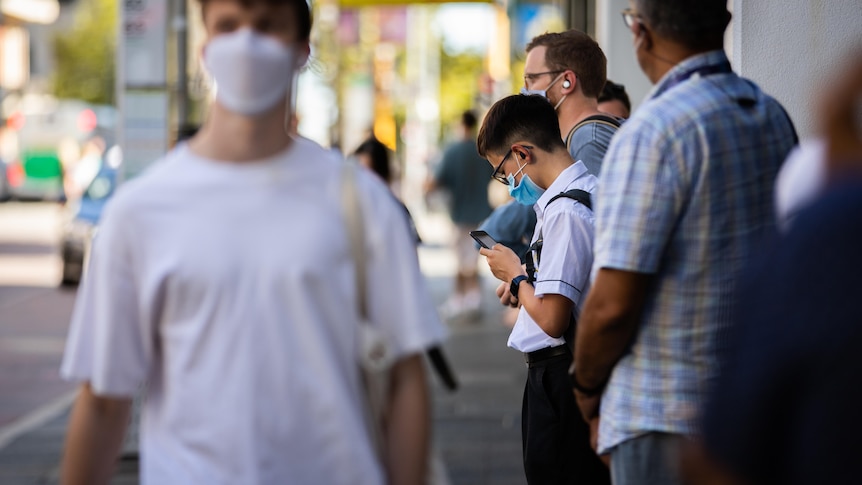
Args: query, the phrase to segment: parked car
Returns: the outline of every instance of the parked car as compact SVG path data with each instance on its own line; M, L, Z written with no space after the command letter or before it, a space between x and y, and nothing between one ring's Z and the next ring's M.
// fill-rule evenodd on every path
M121 165L122 157L119 147L115 146L106 151L103 156L101 165L96 174L79 199L67 203L67 221L63 228L61 248L62 266L62 276L61 285L66 286L77 285L83 276L89 256L92 239L95 235L102 212L106 204L115 191L119 183L119 169Z
M71 161L76 160L84 142L103 131L113 129L115 111L113 107L92 105L79 100L57 99L49 95L28 94L18 97L10 97L3 101L3 111L6 118L6 128L14 142L14 147L4 154L8 164L9 183L12 196L19 199L64 201L66 197L64 190L64 172Z

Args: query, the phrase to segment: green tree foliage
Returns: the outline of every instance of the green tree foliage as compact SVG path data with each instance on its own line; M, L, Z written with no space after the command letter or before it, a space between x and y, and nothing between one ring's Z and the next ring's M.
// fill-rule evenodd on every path
M443 127L450 126L459 120L462 112L468 109L475 109L480 85L480 79L485 69L485 60L483 55L469 52L465 52L454 54L447 53L445 49L441 49L440 66L441 77L440 82L440 120Z
M115 58L117 31L117 0L80 0L73 30L57 36L54 40L55 64L56 68L53 80L54 95L60 98L75 98L98 104L114 104L115 92Z

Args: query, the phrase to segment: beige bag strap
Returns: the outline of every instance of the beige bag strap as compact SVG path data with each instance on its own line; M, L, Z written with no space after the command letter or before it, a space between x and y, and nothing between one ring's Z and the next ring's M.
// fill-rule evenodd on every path
M349 161L345 161L342 171L342 194L341 203L349 234L352 257L355 263L356 281L360 319L363 323L367 322L368 316L366 293L366 271L364 253L364 229L362 221L362 215L356 182L356 165Z
M386 462L384 449L390 362L391 354L380 334L370 323L367 301L366 268L363 218L356 178L358 169L355 163L346 160L342 169L341 197L342 211L349 235L351 255L355 268L359 318L359 328L357 332L357 342L360 354L359 368L361 375L364 393L366 421L374 447L381 462Z

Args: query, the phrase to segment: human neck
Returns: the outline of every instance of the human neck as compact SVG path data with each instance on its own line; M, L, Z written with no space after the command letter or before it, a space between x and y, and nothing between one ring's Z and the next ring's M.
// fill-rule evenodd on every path
M566 149L558 149L553 152L544 154L546 158L543 169L534 182L546 191L550 186L559 176L563 171L571 166L574 162Z
M283 151L289 146L292 140L285 130L286 109L284 104L260 116L250 117L226 110L216 102L208 120L197 135L189 142L189 146L195 153L211 159L237 163L247 162L267 158Z
M714 48L700 49L692 49L682 45L666 41L657 41L652 49L645 54L650 57L652 61L644 72L654 85L660 80L674 67L688 58L701 54L723 48L719 46Z
M576 98L571 96L572 100L571 104L564 103L559 107L558 115L561 137L565 142L569 133L573 127L586 118L593 115L602 114L598 109L598 104L596 98L588 98L581 96Z

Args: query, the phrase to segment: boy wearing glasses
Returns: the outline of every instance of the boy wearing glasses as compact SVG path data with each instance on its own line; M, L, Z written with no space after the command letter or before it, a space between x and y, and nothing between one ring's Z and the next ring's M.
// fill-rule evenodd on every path
M559 126L553 106L538 96L515 95L502 99L491 107L480 130L477 143L479 152L495 168L493 177L508 187L511 195L521 204L533 206L538 218L529 257L535 270L529 275L512 249L499 244L479 252L487 258L491 271L502 283L496 291L503 305L520 306L519 314L508 341L510 347L523 353L529 368L522 408L522 443L526 477L529 484L609 483L608 471L590 447L588 426L579 416L567 374L573 356L564 336L577 313L582 297L587 291L592 260L593 214L587 205L557 195L575 188L588 193L595 189L597 180L580 160L574 163L559 135Z

